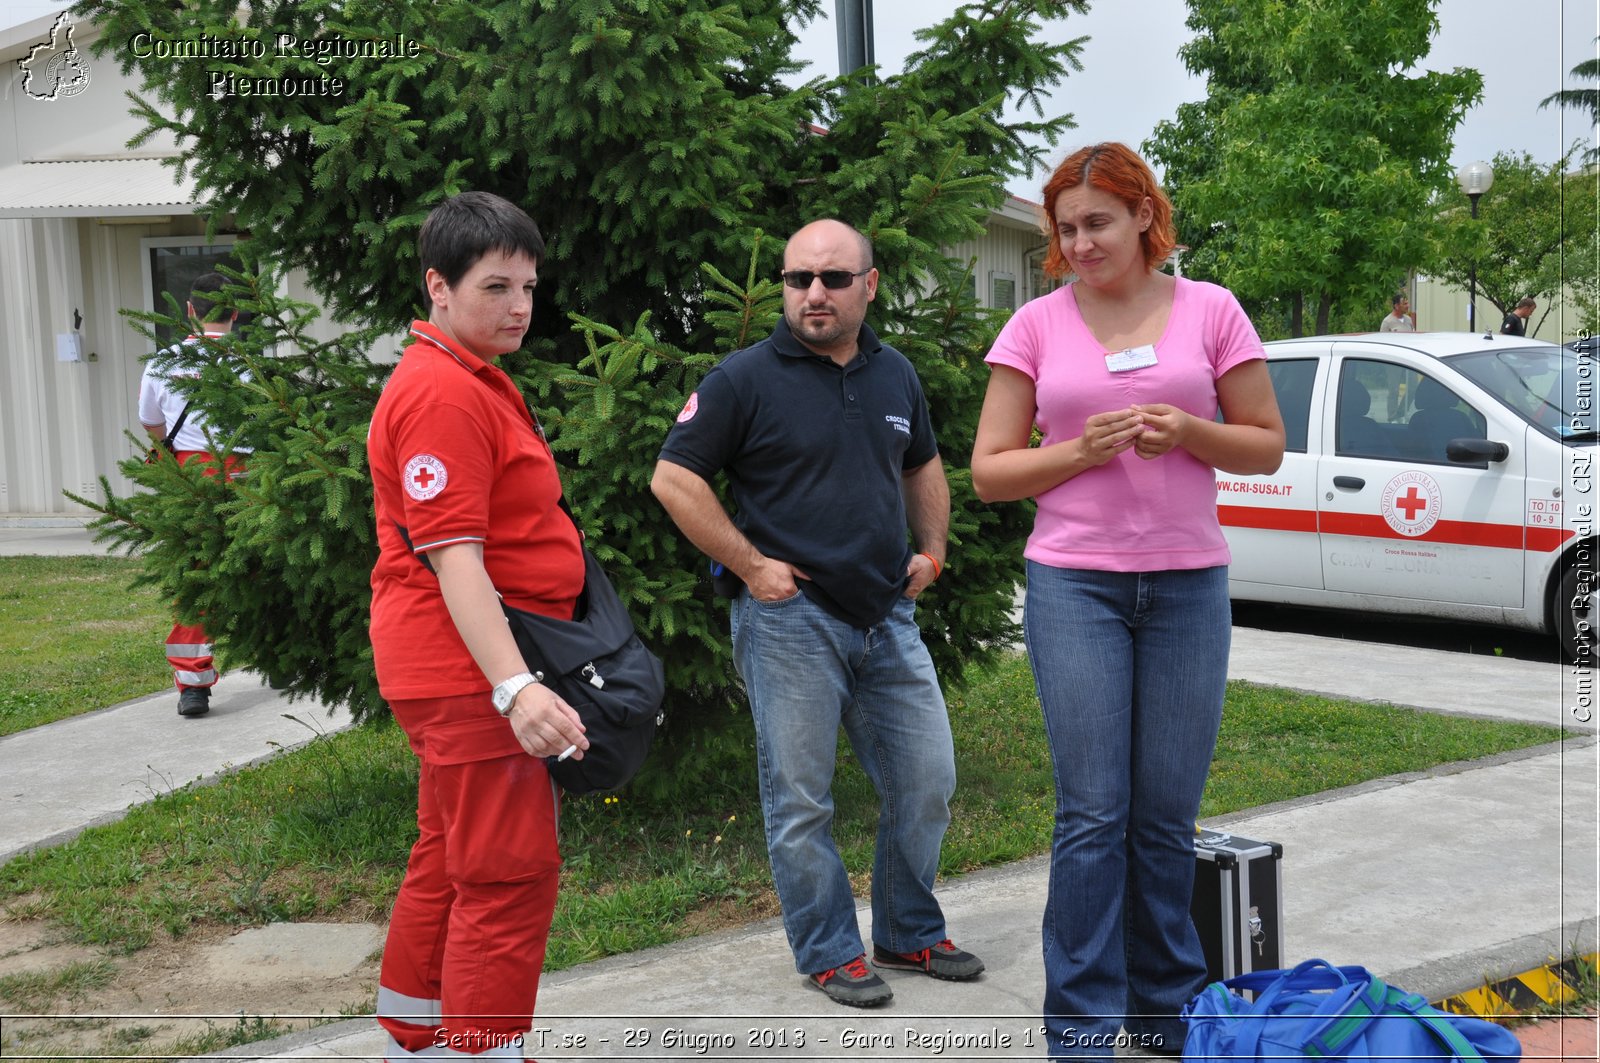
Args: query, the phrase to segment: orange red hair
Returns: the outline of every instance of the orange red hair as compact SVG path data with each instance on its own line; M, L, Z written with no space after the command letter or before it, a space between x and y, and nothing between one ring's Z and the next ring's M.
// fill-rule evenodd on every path
M1059 279L1070 273L1071 269L1056 232L1055 205L1061 193L1085 183L1114 197L1126 205L1131 214L1137 211L1142 201L1148 197L1152 205L1152 224L1141 236L1147 269L1160 269L1176 245L1176 234L1172 219L1172 205L1147 163L1126 145L1116 142L1104 142L1080 149L1067 157L1055 170L1044 186L1045 234L1049 242L1043 269L1051 277Z

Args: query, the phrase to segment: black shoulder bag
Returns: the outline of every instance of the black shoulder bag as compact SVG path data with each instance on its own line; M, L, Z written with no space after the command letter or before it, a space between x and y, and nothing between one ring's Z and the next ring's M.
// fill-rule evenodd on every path
M629 782L642 766L657 729L664 720L665 674L660 660L643 644L615 588L592 553L584 546L585 577L572 620L563 620L511 607L502 598L501 606L524 662L536 680L553 691L578 713L590 744L582 760L545 757L550 775L568 794L579 795L617 789ZM407 528L395 523L407 547L413 546ZM434 567L425 555L414 555L430 573ZM563 496L559 505L577 525Z
M562 620L514 608L501 601L513 637L531 674L578 711L590 744L582 760L547 758L550 775L571 795L618 789L630 781L642 766L657 729L664 720L665 683L662 662L642 643L616 590L593 554L584 546L585 578L572 621ZM563 497L561 507L572 517Z

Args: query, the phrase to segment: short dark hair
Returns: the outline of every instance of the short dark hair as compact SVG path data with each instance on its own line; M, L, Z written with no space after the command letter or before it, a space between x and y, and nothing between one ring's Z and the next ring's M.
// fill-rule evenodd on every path
M211 322L221 316L220 311L227 309L218 305L220 301L214 297L228 284L228 279L218 272L208 272L197 278L191 287L189 301L195 318L204 323Z
M1391 302L1393 307L1398 307L1400 302L1408 300L1408 294L1402 291L1395 294L1392 298Z
M1516 308L1532 308L1536 306L1536 301L1531 297L1525 297L1517 301Z
M499 251L507 255L526 254L537 266L542 264L545 246L537 226L528 214L514 204L495 194L479 191L468 191L449 198L432 210L422 225L417 242L423 280L423 304L430 311L433 305L427 290L426 276L430 269L438 272L451 288L489 251Z

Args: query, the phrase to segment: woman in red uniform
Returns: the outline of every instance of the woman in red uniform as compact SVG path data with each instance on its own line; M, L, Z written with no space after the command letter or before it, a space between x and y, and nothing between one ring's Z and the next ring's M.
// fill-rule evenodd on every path
M584 565L577 529L558 505L561 490L553 457L516 386L493 360L522 346L544 246L536 225L522 210L495 195L468 191L432 210L418 237L428 319L411 325L411 341L377 403L368 438L380 554L372 575L371 635L380 688L420 761L417 840L393 911L382 966L377 1015L390 1036L386 1059L444 1058L523 1059L522 1036L529 1030L557 888L556 793L543 757L582 756L587 744L577 712L528 673L501 612L500 599L528 611L569 619L583 585Z

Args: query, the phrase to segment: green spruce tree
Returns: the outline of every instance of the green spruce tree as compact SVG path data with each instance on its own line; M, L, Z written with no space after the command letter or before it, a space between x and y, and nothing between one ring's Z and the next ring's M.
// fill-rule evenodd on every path
M415 235L430 207L462 189L488 189L526 206L550 241L528 346L502 362L526 387L551 435L569 498L647 638L669 666L671 740L693 745L740 702L728 656L725 609L711 598L704 559L677 533L646 488L662 438L699 378L719 357L766 334L782 305L775 280L784 236L810 219L833 215L859 225L873 241L883 281L870 323L916 363L928 395L954 494L950 572L923 601L924 634L948 680L1015 637L1011 605L1030 517L1026 507L979 504L966 473L986 375L981 360L1000 322L967 296L969 266L943 250L980 233L1008 178L1025 173L1071 118L1043 116L1038 99L1074 65L1081 42L1040 43L1044 21L1087 9L1086 0L982 0L923 32L903 75L817 79L791 89L793 27L816 16L817 0L490 3L298 2L240 8L226 0L184 4L121 0L87 5L112 42L146 30L173 41L401 41L403 55L321 65L304 50L231 61L119 57L142 76L146 98L135 101L150 130L175 133L215 224L248 231L251 252L275 270L301 267L336 314L370 329L323 345L306 337L305 308L282 305L264 280L241 284L236 304L257 314L250 330L200 378L197 395L256 448L248 477L224 487L170 465L124 466L145 492L103 502L108 532L144 548L148 574L191 615L202 613L234 663L258 667L291 692L351 704L358 716L381 713L364 632L373 541L363 435L388 359L419 303ZM212 95L217 72L239 78L341 77L346 95L335 98ZM1032 119L1006 118L1015 105L1033 106ZM243 384L229 366L249 365L254 380Z

